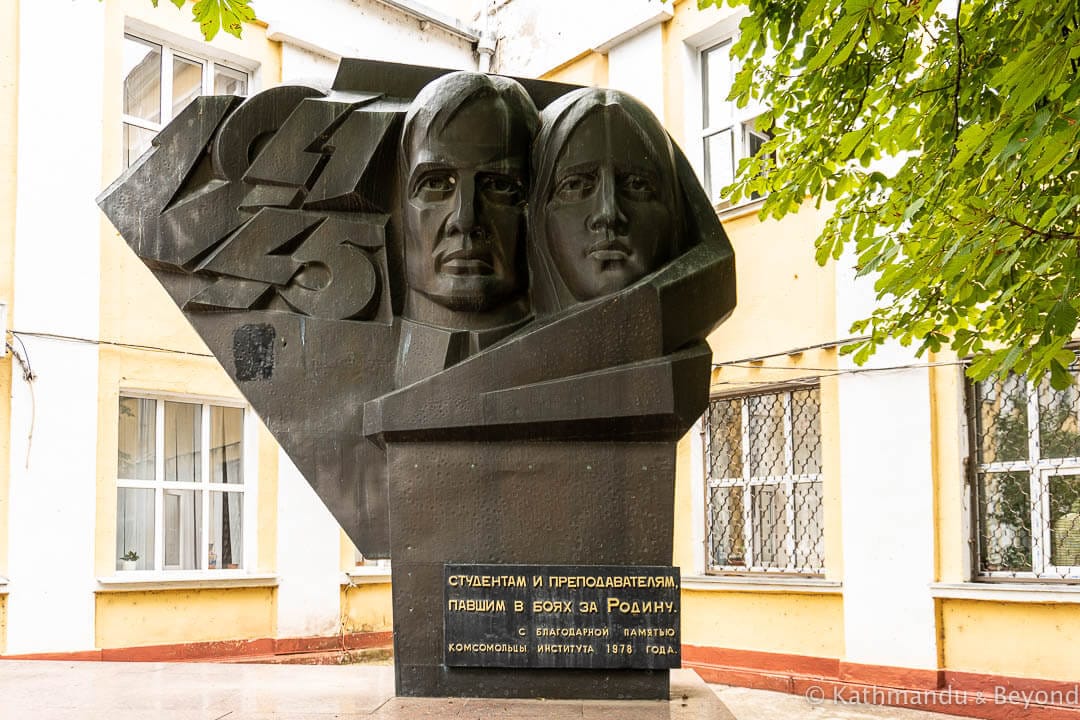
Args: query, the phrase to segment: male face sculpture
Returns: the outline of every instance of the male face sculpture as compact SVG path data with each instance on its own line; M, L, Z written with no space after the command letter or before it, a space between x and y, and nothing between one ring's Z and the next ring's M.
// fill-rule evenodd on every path
M572 130L556 161L546 213L546 230L549 252L566 286L577 300L582 301L602 296L626 287L655 269L667 258L674 231L674 218L666 188L670 182L671 171L661 166L636 123L618 106L608 105L593 109Z
M433 122L425 132L410 132L404 149L406 169L404 214L406 279L411 289L452 310L480 312L492 309L520 292L525 279L519 269L523 240L523 219L530 133L502 99L491 92L468 101L440 128Z

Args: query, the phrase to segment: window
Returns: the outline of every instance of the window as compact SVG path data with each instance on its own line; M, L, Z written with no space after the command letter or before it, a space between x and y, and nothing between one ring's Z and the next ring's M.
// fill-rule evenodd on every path
M738 108L735 102L727 100L739 66L729 55L734 40L728 39L701 52L702 98L702 141L704 153L704 182L707 193L714 205L724 207L730 205L721 195L721 189L732 183L740 160L757 154L769 136L755 128L755 119L763 109L753 101L743 108Z
M245 411L241 408L186 401L121 396L119 406L116 561L118 570L197 570L242 569L244 565L244 506L250 481L244 467Z
M250 74L209 59L176 51L168 47L126 34L123 49L124 86L123 91L123 131L124 165L129 166L150 147L151 140L162 128L200 94L234 95L247 95Z
M707 498L707 563L710 572L764 571L820 575L824 565L819 388L815 387L711 400L706 416Z
M977 573L986 578L1031 578L1080 580L1080 388L1074 385L1063 391L1053 390L1047 378L1035 385L1022 376L1012 374L973 384L969 405L975 473L974 491L977 520Z

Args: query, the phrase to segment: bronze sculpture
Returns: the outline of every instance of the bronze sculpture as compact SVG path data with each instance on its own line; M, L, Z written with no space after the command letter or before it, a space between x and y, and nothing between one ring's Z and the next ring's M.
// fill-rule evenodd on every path
M576 697L664 697L665 669L532 671L527 680L509 668L450 668L441 648L443 567L449 563L670 565L675 442L705 409L711 356L705 337L735 307L734 260L730 245L688 162L644 105L621 93L371 61L343 60L331 91L283 85L247 99L199 98L159 135L151 149L98 199L122 235L160 280L361 551L371 557L392 555L397 677L399 694ZM538 121L534 105L543 112L530 170L529 151Z

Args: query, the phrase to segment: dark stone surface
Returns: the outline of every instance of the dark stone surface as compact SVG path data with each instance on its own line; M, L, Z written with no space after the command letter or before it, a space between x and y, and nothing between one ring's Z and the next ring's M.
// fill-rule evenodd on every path
M391 523L397 688L399 695L575 698L657 698L667 696L667 672L643 670L552 670L523 672L505 668L456 668L443 665L443 601L444 563L670 565L672 549L674 446L671 442L419 442L387 445L391 480Z
M145 261L359 549L368 557L392 556L399 692L407 694L575 697L666 697L667 672L639 670L535 670L448 668L442 660L442 576L445 563L670 565L675 444L706 407L712 357L705 338L735 306L734 259L730 244L687 160L645 105L620 92L364 60L343 60L331 89L281 85L248 98L199 97L158 135L151 149L102 194L98 202L129 245Z

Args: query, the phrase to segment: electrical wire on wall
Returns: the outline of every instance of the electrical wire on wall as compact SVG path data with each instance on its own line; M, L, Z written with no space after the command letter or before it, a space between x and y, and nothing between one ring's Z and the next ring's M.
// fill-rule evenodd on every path
M29 389L31 404L30 424L28 433L25 463L24 467L29 468L33 436L36 419L36 401L33 384L36 377L32 369L28 352L22 339L12 332L12 336L19 344L22 349L22 354L9 342L5 341L5 345L21 368L23 379Z
M764 360L772 358L800 355L809 350L830 350L854 342L869 339L869 336L857 336L751 357L711 363L714 371L729 368L746 369L771 373L768 379L756 380L743 378L735 380L714 380L711 385L749 386L756 385L812 385L824 378L871 373L899 372L904 370L937 367L962 366L967 363L961 359L935 362L915 362L885 366L845 368L844 369L798 365L765 365ZM793 378L790 373L809 372L816 374ZM788 373L779 375L774 373Z

